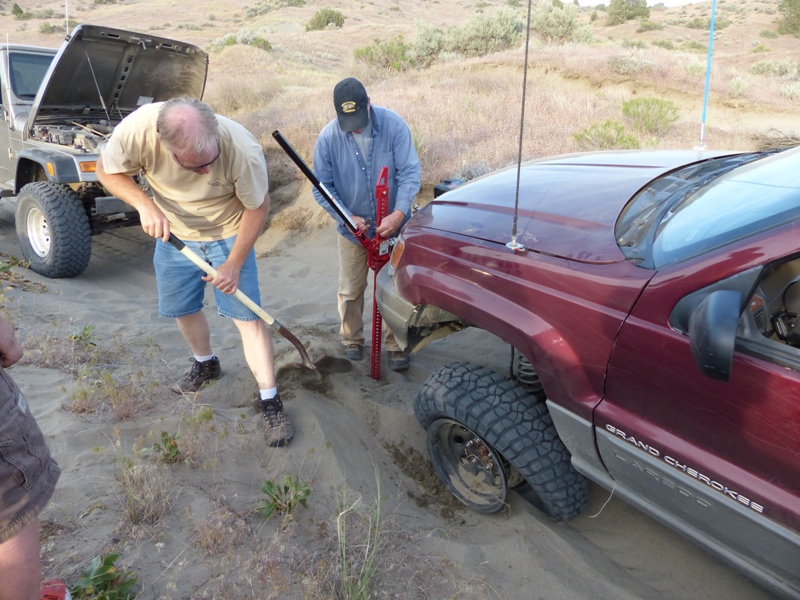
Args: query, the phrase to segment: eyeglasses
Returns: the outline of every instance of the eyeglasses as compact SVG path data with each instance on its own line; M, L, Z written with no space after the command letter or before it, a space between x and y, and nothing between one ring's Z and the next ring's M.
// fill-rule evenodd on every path
M191 171L198 171L210 166L212 164L218 159L221 153L221 149L218 141L217 143L217 152L213 159L208 162L201 165L195 166L188 166L183 164L177 157L173 151L171 153L174 159L178 164L181 168Z

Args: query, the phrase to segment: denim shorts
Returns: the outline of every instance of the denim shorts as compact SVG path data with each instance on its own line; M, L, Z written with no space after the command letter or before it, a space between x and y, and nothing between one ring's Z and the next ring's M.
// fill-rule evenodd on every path
M52 458L43 436L19 388L4 370L0 368L0 545L16 536L46 505L52 496L61 472L57 464Z
M155 269L159 299L159 312L161 316L172 318L184 317L199 312L202 308L207 283L200 278L207 274L170 244L157 240L153 261ZM237 237L234 236L226 239L207 242L185 241L186 246L215 268L220 267L227 259ZM250 321L260 319L257 315L232 295L225 294L212 285L219 315L242 321ZM238 289L260 306L260 295L255 252L252 248L241 269Z

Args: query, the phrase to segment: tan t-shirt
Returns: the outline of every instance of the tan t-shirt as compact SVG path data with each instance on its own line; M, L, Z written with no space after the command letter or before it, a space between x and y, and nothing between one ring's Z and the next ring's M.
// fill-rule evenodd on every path
M122 173L133 176L142 170L151 188L156 205L168 216L172 232L181 239L196 241L210 241L234 236L238 231L244 209L255 209L261 206L268 191L268 175L262 148L253 135L238 123L218 115L220 155L210 166L209 174L198 174L182 168L162 144L156 130L157 115L162 103L153 103L141 107L122 120L117 126L102 151L103 166L106 172L113 174Z

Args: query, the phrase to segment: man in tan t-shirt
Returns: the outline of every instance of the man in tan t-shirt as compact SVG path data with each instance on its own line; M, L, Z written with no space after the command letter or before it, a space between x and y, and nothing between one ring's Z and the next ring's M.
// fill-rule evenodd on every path
M154 261L159 297L159 314L176 319L179 328L194 355L192 369L172 388L175 393L194 393L222 375L219 360L212 350L209 325L202 310L206 282L213 284L219 314L233 319L241 335L245 358L258 384L266 438L269 446L286 446L294 432L286 415L276 387L272 338L268 327L258 316L231 295L238 289L260 304L254 244L263 229L269 209L268 178L263 151L254 136L238 123L213 113L207 105L196 99L186 97L142 106L121 121L103 149L97 167L98 178L108 191L134 207L139 213L144 232L157 239ZM218 275L212 279L167 242L171 232L216 269ZM152 199L132 177L142 171L153 193Z

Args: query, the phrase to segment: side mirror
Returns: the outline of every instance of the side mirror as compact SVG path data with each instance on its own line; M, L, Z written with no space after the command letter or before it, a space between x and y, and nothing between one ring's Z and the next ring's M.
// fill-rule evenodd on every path
M707 296L689 316L689 334L691 350L695 361L703 374L717 380L728 381L730 377L739 318L742 302L741 292L728 290L718 290Z

